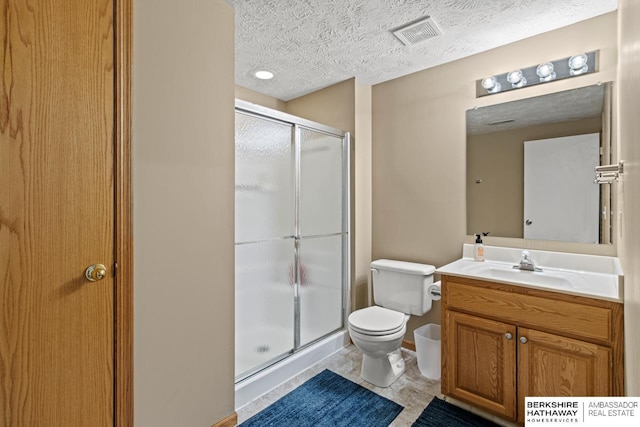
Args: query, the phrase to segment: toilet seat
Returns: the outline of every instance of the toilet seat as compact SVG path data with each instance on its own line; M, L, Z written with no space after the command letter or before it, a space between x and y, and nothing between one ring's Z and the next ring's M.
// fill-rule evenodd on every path
M409 316L403 313L377 306L373 306L358 310L350 314L348 319L349 327L354 331L362 335L377 336L389 335L394 334L404 328Z

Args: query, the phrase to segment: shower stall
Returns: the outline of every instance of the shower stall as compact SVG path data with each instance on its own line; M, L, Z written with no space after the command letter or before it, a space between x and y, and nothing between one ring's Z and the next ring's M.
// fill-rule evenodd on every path
M349 134L311 121L241 101L236 101L235 258L235 380L240 383L344 330L346 310L348 306L349 286Z

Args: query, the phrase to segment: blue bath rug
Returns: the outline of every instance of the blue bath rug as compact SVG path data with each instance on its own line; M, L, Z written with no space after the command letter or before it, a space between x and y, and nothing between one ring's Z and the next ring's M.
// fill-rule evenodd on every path
M499 427L498 425L479 416L448 403L436 397L435 396L429 404L418 418L412 425L412 427Z
M328 370L324 370L262 411L241 424L242 427L286 426L297 427L387 427L403 409L402 406Z

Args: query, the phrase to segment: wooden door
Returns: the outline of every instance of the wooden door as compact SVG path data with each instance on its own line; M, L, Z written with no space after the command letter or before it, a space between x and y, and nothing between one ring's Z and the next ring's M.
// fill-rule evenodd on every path
M0 0L0 59L2 63L0 85L0 426L113 426L114 377L113 287L114 263L114 33L112 0ZM107 275L102 281L90 282L84 277L85 268L96 263L107 265Z
M612 379L611 368L612 360L611 349L598 345L526 328L519 328L518 369L518 391L519 421L524 422L524 397L529 396L612 396Z
M443 374L442 393L482 407L494 413L515 420L516 412L516 326L509 324L490 320L453 311L447 311L445 319L446 332L442 358L448 364L446 378Z

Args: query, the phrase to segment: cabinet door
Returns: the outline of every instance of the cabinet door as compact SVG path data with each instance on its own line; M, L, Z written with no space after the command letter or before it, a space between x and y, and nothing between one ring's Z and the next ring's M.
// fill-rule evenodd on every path
M602 346L526 328L519 328L518 369L518 388L519 422L523 421L525 396L610 396L612 392L611 361L611 349Z
M516 410L516 329L513 325L447 310L445 320L446 333L443 348L443 372L446 372L446 378L443 374L442 393L479 406L494 413L515 420Z

